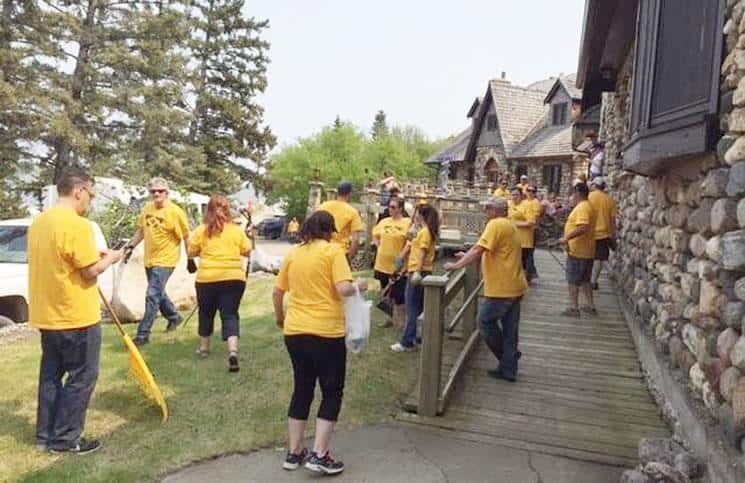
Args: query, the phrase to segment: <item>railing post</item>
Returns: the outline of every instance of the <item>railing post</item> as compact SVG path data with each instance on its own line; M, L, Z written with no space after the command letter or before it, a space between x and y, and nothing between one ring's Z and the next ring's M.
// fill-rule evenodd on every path
M417 413L422 416L436 416L439 402L442 359L442 348L444 328L444 322L443 317L444 313L443 300L447 280L447 276L426 276L422 283L424 287L424 318L422 328L422 340L419 375L419 396L417 408Z
M463 317L463 339L467 340L476 328L478 307L478 297L474 298L474 299L466 310ZM464 298L466 298L478 287L480 280L480 269L479 264L475 263L467 265L464 280L464 291L463 289Z

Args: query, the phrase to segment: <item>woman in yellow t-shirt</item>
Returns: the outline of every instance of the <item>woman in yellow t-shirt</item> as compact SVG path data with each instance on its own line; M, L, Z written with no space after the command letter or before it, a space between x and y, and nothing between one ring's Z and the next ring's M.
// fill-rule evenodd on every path
M372 234L374 242L377 246L377 250L374 268L374 277L381 283L381 290L385 291L389 284L393 284L388 291L388 296L393 303L393 319L386 322L385 327L395 326L403 327L405 312L404 308L406 279L405 275L401 275L404 264L404 258L401 253L407 241L406 237L411 223L410 218L404 216L404 200L398 197L391 197L388 206L390 216L381 220L374 228Z
M209 355L210 339L214 329L214 319L218 309L222 322L222 339L228 343L228 367L230 372L237 372L239 368L238 350L239 324L240 319L238 309L245 288L246 274L243 267L243 257L249 256L251 249L250 241L239 225L233 223L229 205L223 196L214 196L208 201L205 223L197 228L189 239L188 248L189 257L200 257L200 263L196 277L196 290L199 309L199 324L198 331L200 342L197 352L202 359Z
M435 256L435 246L439 233L439 214L435 208L430 205L426 204L418 207L415 216L415 223L419 222L422 225L416 236L404 249L409 251L408 269L408 277L405 292L406 314L406 321L403 335L401 341L391 346L391 350L395 352L411 351L415 348L416 340L416 323L423 310L424 292L421 282L422 278L432 273Z
M367 289L366 280L352 282L352 275L342 245L330 242L335 229L334 217L324 209L312 214L304 223L301 232L302 243L286 256L276 280L273 298L276 322L283 329L284 339L292 364L294 379L294 388L288 411L289 443L283 469L294 470L304 463L306 468L319 473L336 474L343 471L344 464L330 456L330 441L341 407L346 368L345 323L342 298ZM314 394L316 381L320 384L322 398L317 417L314 443L311 454L302 446L304 431ZM286 316L283 302L286 292L290 295Z

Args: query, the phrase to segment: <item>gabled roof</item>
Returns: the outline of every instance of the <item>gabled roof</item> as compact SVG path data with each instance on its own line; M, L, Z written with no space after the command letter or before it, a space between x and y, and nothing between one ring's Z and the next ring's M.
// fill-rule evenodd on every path
M481 105L482 99L481 97L476 97L469 110L467 113L467 117L469 118L473 117L478 110L479 106Z
M537 131L531 136L526 139L518 146L513 151L509 157L513 159L518 158L548 157L553 156L571 156L573 152L572 145L572 124L557 126L547 126Z
M466 152L471 135L472 127L470 126L458 134L457 134L451 144L429 158L425 163L432 164L439 164L446 160L452 162L463 161L465 158Z
M546 91L533 90L499 81L491 81L489 90L496 112L500 131L506 155L509 156L512 151L530 131L545 113L548 108L542 103Z
M582 98L582 91L576 87L575 83L576 79L576 74L572 74L565 76L556 78L556 79L545 98L544 102L549 103L560 87L563 87L572 100L580 101Z

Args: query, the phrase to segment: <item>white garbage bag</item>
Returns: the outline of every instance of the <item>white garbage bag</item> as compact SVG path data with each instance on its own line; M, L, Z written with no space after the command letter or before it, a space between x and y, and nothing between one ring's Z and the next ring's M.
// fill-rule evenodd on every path
M344 298L344 308L346 323L346 336L345 340L347 348L353 353L357 354L365 348L369 340L372 302L365 299L357 287L357 291L355 295Z

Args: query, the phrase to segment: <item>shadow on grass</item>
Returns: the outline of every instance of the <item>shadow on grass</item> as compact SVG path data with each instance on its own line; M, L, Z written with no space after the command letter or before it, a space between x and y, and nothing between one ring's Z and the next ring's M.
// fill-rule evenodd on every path
M21 410L23 401L18 400L14 400L0 406L0 419L4 422L0 427L3 431L0 431L0 438L6 437L10 437L20 444L29 443L34 443L36 430L35 424L22 414ZM13 430L6 430L11 428Z

